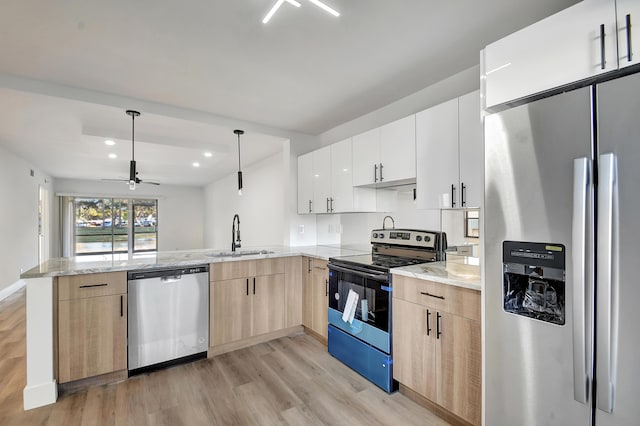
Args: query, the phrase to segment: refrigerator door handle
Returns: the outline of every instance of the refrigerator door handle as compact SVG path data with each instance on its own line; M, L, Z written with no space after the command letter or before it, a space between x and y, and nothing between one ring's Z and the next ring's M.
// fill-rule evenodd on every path
M589 363L590 345L587 339L587 293L588 285L587 281L588 273L587 268L588 244L587 229L590 217L588 209L590 205L590 166L589 159L582 157L574 160L573 195L572 246L572 267L574 276L573 297L573 363L574 399L583 404L587 404L590 381L590 375L587 369Z
M597 408L610 414L614 409L615 368L615 324L617 284L616 260L617 256L617 165L615 153L600 155L599 162L598 196L597 253L597 356L596 365L597 401Z

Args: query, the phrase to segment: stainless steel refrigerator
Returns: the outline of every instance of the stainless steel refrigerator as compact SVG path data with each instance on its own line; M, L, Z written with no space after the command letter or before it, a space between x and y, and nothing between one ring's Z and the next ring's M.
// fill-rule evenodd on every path
M484 403L485 425L588 425L605 426L640 425L640 276L640 164L640 74L633 74L514 107L485 117L484 310L485 352L484 361L485 384Z

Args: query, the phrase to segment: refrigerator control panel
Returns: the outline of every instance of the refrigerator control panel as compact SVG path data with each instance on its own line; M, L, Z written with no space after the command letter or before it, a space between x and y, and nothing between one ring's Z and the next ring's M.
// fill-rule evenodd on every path
M561 244L529 242L503 241L503 307L506 312L539 320L559 325L565 325L565 246Z

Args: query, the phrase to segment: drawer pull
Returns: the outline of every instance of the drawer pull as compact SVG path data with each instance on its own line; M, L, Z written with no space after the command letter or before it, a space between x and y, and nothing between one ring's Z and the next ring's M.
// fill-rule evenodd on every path
M444 296L440 296L428 293L429 292L420 292L421 295L427 296L443 300L445 300L445 298Z
M84 285L79 286L79 288L88 288L101 287L108 286L108 283L102 283L102 284Z

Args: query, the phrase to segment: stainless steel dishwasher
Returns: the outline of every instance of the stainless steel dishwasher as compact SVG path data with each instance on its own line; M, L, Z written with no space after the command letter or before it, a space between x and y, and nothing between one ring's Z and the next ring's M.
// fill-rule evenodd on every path
M134 271L128 273L128 368L130 376L163 367L206 357L209 344L209 265L178 269Z

